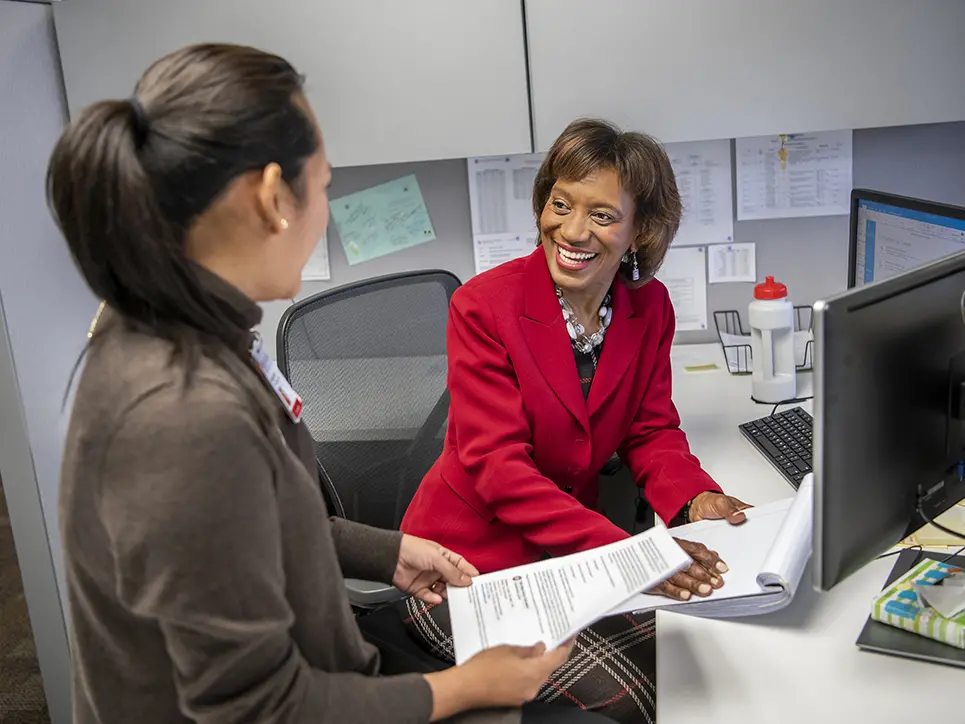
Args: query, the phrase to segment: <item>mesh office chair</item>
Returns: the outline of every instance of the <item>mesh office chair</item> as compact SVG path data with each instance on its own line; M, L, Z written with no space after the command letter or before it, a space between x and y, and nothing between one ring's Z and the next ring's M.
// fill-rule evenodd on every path
M420 481L441 453L448 411L446 335L449 301L461 282L446 271L425 271L393 275L355 283L302 300L287 310L278 327L277 354L280 368L306 403L303 418L315 441L323 491L332 514L380 528L397 529ZM400 596L393 587L350 579L347 584L352 605L370 609Z

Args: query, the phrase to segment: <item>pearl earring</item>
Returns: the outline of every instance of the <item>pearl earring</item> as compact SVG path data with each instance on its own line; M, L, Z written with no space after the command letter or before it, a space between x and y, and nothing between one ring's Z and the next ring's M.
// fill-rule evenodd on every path
M289 227L289 223L287 219L281 218L279 224L282 230L287 230Z

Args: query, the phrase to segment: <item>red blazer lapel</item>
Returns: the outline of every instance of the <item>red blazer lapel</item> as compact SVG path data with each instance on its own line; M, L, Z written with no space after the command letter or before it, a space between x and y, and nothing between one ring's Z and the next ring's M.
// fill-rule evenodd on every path
M539 248L527 261L526 275L525 314L520 320L522 333L542 375L560 400L573 415L585 431L589 432L589 417L580 384L573 351L543 250Z
M587 400L588 414L592 417L617 390L625 379L633 373L643 337L647 326L646 318L636 316L630 294L622 282L616 281L614 285L613 317L605 336L602 353L592 382Z

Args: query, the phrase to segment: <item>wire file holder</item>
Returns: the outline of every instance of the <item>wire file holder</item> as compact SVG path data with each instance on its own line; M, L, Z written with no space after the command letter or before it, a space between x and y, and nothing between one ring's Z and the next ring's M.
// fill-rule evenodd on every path
M748 375L752 373L753 358L749 332L745 331L740 314L737 310L714 311L714 319L719 341L722 347L728 370L732 375ZM794 332L812 332L812 306L794 306ZM802 351L795 345L797 371L811 370L813 366L813 337L804 344ZM734 337L740 337L741 341L734 341Z

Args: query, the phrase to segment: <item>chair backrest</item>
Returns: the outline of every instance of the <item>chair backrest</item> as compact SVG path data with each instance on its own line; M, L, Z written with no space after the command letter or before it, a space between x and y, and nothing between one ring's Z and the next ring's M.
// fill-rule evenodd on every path
M381 528L396 529L423 476L441 453L448 412L446 330L450 300L461 281L446 271L421 271L370 279L309 297L291 306L279 324L277 339L278 365L305 402L303 418L315 441L323 486L333 514Z

